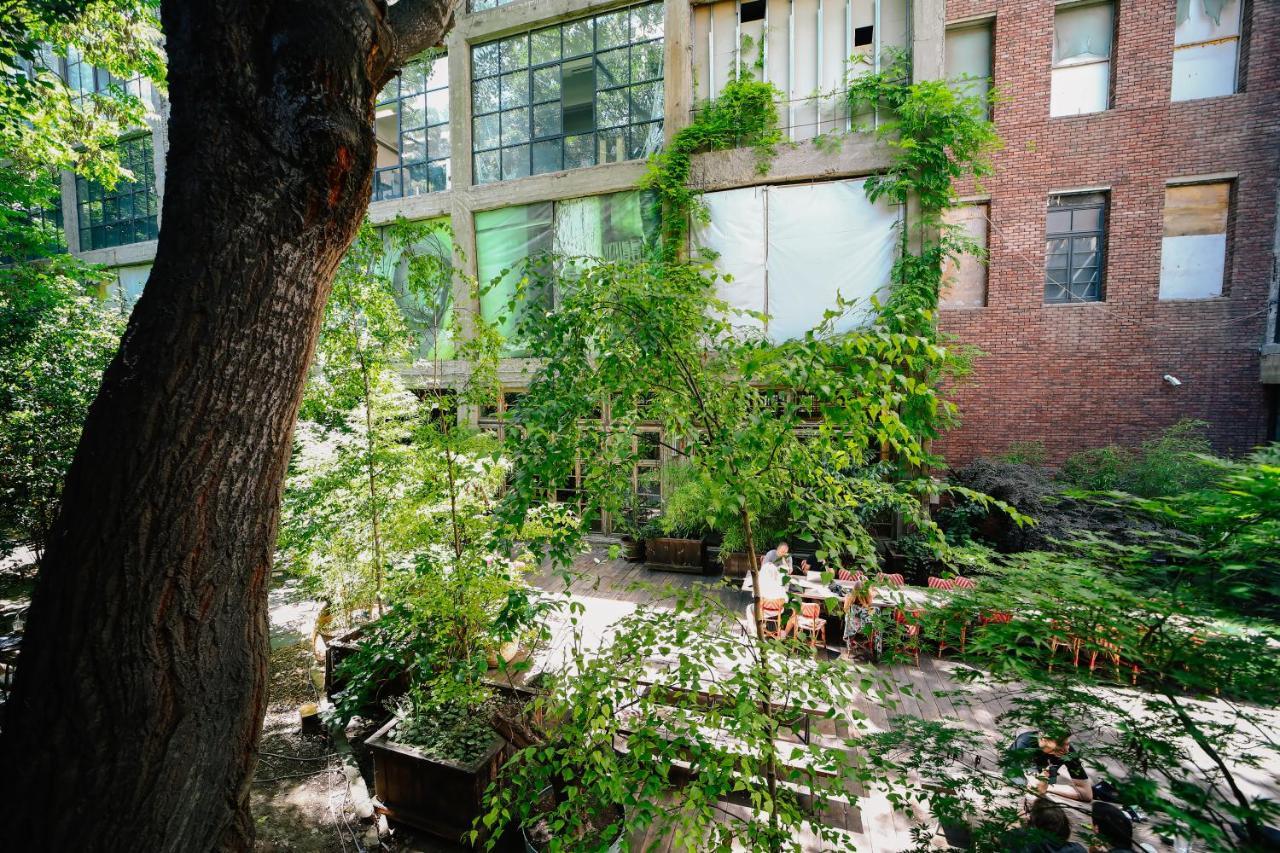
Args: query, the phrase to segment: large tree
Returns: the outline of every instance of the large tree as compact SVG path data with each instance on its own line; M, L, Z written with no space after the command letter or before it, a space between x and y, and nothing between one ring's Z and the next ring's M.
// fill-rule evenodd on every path
M376 94L408 58L443 41L458 0L256 0L161 0L171 105L162 233L152 274L87 419L40 575L0 745L6 832L38 850L244 850L252 845L249 791L266 694L267 590L283 479L305 376L336 266L357 230L369 199L375 151L372 123ZM74 18L88 3L58 2L54 12Z

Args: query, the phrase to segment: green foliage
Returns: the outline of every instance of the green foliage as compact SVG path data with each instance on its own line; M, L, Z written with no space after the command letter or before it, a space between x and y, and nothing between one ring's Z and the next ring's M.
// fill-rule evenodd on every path
M482 758L494 743L496 736L490 722L491 715L486 707L472 709L462 705L436 702L431 695L416 688L402 705L402 717L390 736L396 742L414 747L429 757L468 765Z
M1280 817L1276 802L1246 797L1239 788L1239 777L1277 759L1275 739L1252 736L1273 724L1263 710L1280 702L1280 659L1274 651L1280 636L1273 618L1280 567L1273 547L1280 533L1280 449L1274 445L1238 462L1215 461L1219 473L1213 486L1175 496L1127 499L1129 511L1158 523L1158 530L1131 544L1096 535L1080 537L1062 552L1023 551L992 564L973 592L959 592L927 618L926 634L991 613L1012 614L1009 622L988 621L971 628L966 654L979 668L959 671L985 691L1006 690L1012 707L1001 722L1006 731L1059 725L1081 733L1077 745L1093 772L1113 779L1124 800L1148 811L1159 834L1188 836L1209 850L1239 849L1229 823L1255 829ZM1001 818L985 805L1016 789L1017 783L970 769L960 776L965 820L994 828ZM922 769L925 787L944 775L956 780L956 762L936 763L932 769ZM920 756L937 755L941 730L911 747ZM1084 665L1097 655L1097 672L1070 666L1070 655L1077 642ZM1125 687L1136 680L1141 694L1106 686L1113 679ZM1263 621L1241 616L1250 612L1271 617Z
M891 163L885 171L867 178L866 191L871 200L883 199L898 204L915 203L919 212L914 225L919 249L902 252L891 273L892 290L882 312L887 324L896 331L932 334L943 268L947 261L964 254L980 254L980 249L957 228L943 223L942 214L956 202L955 185L968 178L979 180L993 172L989 156L1000 144L993 125L986 117L986 106L980 98L960 94L944 80L932 80L909 83L909 66L901 55L891 57L882 71L850 77L847 97L852 115L873 111L883 118L874 131L891 152ZM904 249L910 244L909 233L903 231Z
M1044 465L1047 453L1044 442L1038 440L1012 442L1004 454L999 457L1000 461L1016 465L1039 466Z
M693 155L700 152L750 147L756 152L759 172L766 172L783 137L778 127L776 102L781 94L773 85L741 72L732 76L717 97L702 104L698 109L692 122L678 131L668 146L650 157L647 172L640 184L640 188L655 191L661 211L662 258L672 262L683 252L691 216L706 216L698 204L697 193L688 186Z
M1115 444L1074 454L1065 461L1057 474L1060 481L1075 488L1095 491L1116 490L1144 497L1178 494L1207 487L1220 472L1217 466L1205 458L1213 453L1206 434L1208 423L1195 420L1181 420L1134 450Z
M124 319L101 304L88 287L100 277L69 257L59 257L42 264L18 264L0 271L0 556L7 556L16 546L31 545L38 561L44 553L46 533L58 513L63 479L73 457L90 403L96 396L103 371L115 353Z

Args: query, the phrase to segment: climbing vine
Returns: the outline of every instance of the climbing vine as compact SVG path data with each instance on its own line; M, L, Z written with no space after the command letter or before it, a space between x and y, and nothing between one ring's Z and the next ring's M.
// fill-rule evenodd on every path
M678 131L665 149L651 157L640 187L655 192L661 212L661 244L664 261L676 260L682 250L692 216L705 217L705 211L698 205L698 193L689 187L692 155L699 152L749 147L756 151L758 171L767 172L783 136L778 126L775 100L782 93L770 83L755 79L742 68L729 81L717 97L707 102L696 114L692 123Z

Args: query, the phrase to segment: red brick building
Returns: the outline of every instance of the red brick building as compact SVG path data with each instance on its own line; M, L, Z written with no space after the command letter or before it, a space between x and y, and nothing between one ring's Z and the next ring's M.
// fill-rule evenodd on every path
M1058 3L1047 0L947 0L948 64L965 66L963 39L978 40L967 64L982 64L982 41L988 41L998 99L992 114L1005 147L995 158L996 174L981 187L961 190L978 204L976 234L989 242L989 270L968 273L943 304L942 329L983 351L969 382L953 391L964 421L940 447L952 463L1005 450L1013 441L1042 439L1053 462L1079 449L1110 443L1135 443L1182 418L1204 419L1219 450L1240 452L1275 436L1275 419L1277 367L1275 312L1278 164L1280 153L1280 3L1269 0L1117 0L1105 3Z

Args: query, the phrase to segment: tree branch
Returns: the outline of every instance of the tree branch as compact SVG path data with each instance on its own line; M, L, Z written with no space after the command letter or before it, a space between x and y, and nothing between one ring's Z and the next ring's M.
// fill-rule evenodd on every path
M462 0L400 0L388 8L387 22L392 34L391 48L388 59L390 73L397 71L416 55L430 48L443 46L444 38L454 25L455 14Z

